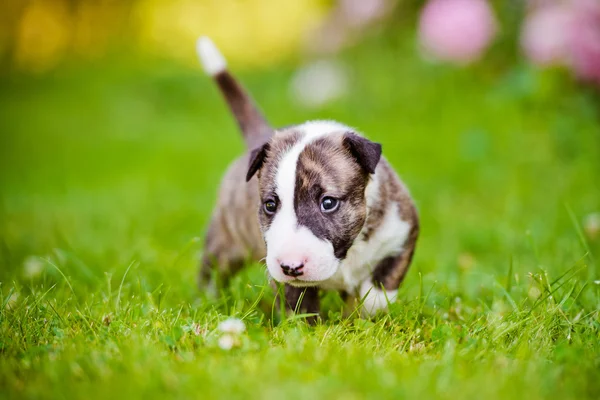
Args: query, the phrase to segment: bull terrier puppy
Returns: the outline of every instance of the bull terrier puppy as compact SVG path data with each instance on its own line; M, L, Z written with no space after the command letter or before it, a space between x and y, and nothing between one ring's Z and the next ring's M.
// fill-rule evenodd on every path
M386 310L389 302L395 302L398 289L411 263L419 231L418 215L413 201L406 187L382 155L382 146L367 139L355 129L334 121L310 121L280 129L273 129L235 78L228 72L225 59L209 38L201 37L197 43L197 51L205 72L216 81L242 132L248 151L230 165L222 181L217 202L206 235L200 277L202 282L209 284L216 271L224 281L250 260L264 260L271 278L285 285L286 306L291 309L309 313L319 313L319 290L339 290L343 296L361 300L363 315L371 315L380 310Z

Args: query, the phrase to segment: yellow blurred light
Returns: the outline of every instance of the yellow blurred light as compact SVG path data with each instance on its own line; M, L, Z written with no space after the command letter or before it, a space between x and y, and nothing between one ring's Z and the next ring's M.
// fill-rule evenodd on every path
M324 18L326 8L320 0L291 1L283 0L211 0L204 1L190 0L149 0L141 3L136 14L141 26L140 38L142 46L156 53L166 55L188 63L196 63L195 42L199 35L209 35L217 44L229 60L247 65L265 65L282 60L296 53L308 30Z
M59 62L68 47L70 22L67 8L63 2L50 2L37 0L30 3L20 21L17 33L15 62L21 68L35 70L42 70L50 67Z
M107 50L109 39L114 30L112 22L118 19L118 11L109 4L102 2L82 2L78 7L73 23L72 40L73 51L78 55L88 57L101 57Z

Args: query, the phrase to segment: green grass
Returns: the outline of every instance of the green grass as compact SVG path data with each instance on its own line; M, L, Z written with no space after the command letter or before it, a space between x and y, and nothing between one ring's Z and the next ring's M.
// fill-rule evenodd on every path
M581 220L589 213L600 211L600 131L597 95L571 84L556 72L540 73L521 65L510 69L479 67L461 70L421 63L409 46L375 43L344 55L354 75L350 95L319 111L305 111L288 98L289 67L245 74L243 78L275 126L317 117L343 120L384 144L384 153L409 185L422 215L422 232L413 266L390 313L370 320L342 317L342 302L335 293L324 296L324 319L314 328L297 318L285 319L273 311L273 297L263 268L255 264L238 276L220 299L205 298L195 284L203 231L210 213L221 174L229 162L243 150L237 129L212 83L199 72L159 63L123 68L104 65L66 70L40 77L3 79L0 95L0 398L214 397L291 398L591 398L600 398L600 284L600 239L585 235ZM247 327L239 348L228 351L219 349L217 324L231 315L244 320Z

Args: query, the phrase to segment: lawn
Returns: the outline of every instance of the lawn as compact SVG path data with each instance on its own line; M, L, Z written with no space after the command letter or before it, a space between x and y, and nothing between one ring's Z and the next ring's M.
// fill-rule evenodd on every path
M343 121L383 144L384 154L408 184L420 210L422 229L413 265L390 312L370 320L343 316L342 301L336 293L325 294L322 320L312 327L301 318L280 316L263 266L249 266L218 299L206 297L195 285L202 239L221 175L230 161L243 151L241 138L214 85L199 71L164 62L70 66L45 75L4 77L0 86L0 398L290 398L358 398L600 399L600 235L585 227L587 215L600 211L600 119L598 94L579 86L557 71L538 72L526 65L458 69L425 63L417 57L412 44L372 40L342 56L353 77L348 95L319 110L302 109L288 96L292 65L239 74L276 126L322 117ZM220 348L218 324L232 315L247 325L238 346L228 351Z

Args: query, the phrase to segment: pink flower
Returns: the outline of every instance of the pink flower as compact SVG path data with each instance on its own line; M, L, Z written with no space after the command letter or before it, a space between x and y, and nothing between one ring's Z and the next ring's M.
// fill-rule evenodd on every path
M531 62L539 66L558 65L564 65L569 66L577 77L583 80L595 81L600 84L600 3L596 0L572 0L556 1L547 1L538 6L533 8L527 17L522 30L521 44L525 54Z
M480 58L492 41L496 33L496 21L492 10L486 0L431 0L422 11L419 24L419 40L425 51L436 58L460 64L468 64Z
M600 2L596 0L575 0L574 5L575 9L574 14L574 20L571 29L570 37L571 41L571 65L576 76L583 80L594 81L600 85Z
M521 39L521 45L528 58L535 64L541 66L557 65L566 63L568 59L568 52L569 42L568 33L572 18L572 14L569 7L559 3L540 7L539 10L529 15L523 27Z

